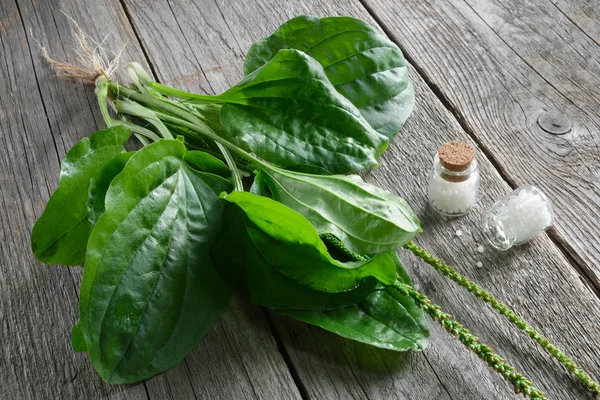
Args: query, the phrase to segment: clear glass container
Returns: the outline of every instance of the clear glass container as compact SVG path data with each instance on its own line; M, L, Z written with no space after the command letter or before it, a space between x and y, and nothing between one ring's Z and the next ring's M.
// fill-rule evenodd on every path
M490 209L485 212L482 219L483 231L490 244L497 249L503 251L507 250L513 246L522 244L551 227L554 219L551 203L544 193L537 187L530 185L525 185L518 188L492 205Z
M479 173L477 161L473 159L466 169L462 171L454 171L444 167L440 161L439 154L436 153L434 159L429 181L428 194L429 203L434 210L443 215L448 216L459 216L467 214L476 204L479 184Z

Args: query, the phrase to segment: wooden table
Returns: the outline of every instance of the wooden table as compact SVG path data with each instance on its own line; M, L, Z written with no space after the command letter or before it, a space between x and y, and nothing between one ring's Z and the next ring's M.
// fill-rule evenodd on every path
M567 352L594 376L600 379L600 221L600 4L595 0L408 0L400 2L388 0L244 0L0 0L0 399L194 399L516 399L509 385L432 322L430 345L425 352L394 353L355 343L235 299L197 349L175 368L143 383L123 386L105 385L95 373L85 354L71 351L70 328L78 318L77 307L81 268L40 265L30 251L29 236L32 226L58 182L59 160L76 141L103 127L91 86L56 79L40 56L40 44L56 58L75 62L70 24L60 11L70 14L94 39L108 37L104 45L115 50L126 41L124 61L139 60L162 82L197 91L221 92L239 80L246 50L253 41L271 33L282 22L296 15L353 15L378 27L401 47L411 65L411 77L417 91L415 110L402 132L367 179L406 197L419 215L425 230L417 241L498 296ZM557 362L489 308L404 251L402 260L422 291L448 310L534 381L553 399L592 398ZM480 215L495 199L524 183L539 185L555 203L556 227L551 232L507 253L476 249L484 240L478 227ZM482 174L482 192L477 209L464 218L443 220L426 207L427 176L436 146L453 139L476 142ZM557 137L542 130L537 121L541 113L555 109L573 124L572 132Z

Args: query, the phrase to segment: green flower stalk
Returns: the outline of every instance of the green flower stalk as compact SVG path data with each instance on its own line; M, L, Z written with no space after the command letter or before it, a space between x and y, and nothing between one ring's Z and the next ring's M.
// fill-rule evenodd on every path
M524 397L528 397L532 399L547 399L542 391L533 386L533 384L528 378L517 372L515 368L498 355L488 346L478 342L480 339L472 334L457 321L452 319L451 315L441 311L439 306L431 303L429 298L408 285L399 283L395 286L403 295L411 297L433 320L438 322L446 331L457 338L469 349L485 362L494 370L500 374L508 381L512 383L514 387L515 393L521 393Z
M582 369L556 346L541 334L528 324L505 304L481 287L458 272L452 267L444 263L421 247L411 242L404 246L405 247L439 272L487 303L539 344L552 356L565 366L567 370L577 377L591 391L596 395L600 395L600 385L591 378L591 376Z

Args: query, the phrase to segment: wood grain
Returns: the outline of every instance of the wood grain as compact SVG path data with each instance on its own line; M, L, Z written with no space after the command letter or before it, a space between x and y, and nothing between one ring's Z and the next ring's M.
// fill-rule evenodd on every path
M600 286L600 229L595 221L600 209L600 107L600 47L593 39L594 31L587 33L575 25L570 17L549 1L528 2L500 0L471 1L457 0L407 1L402 8L387 0L365 0L365 4L380 20L394 39L401 44L409 58L416 60L417 68L465 128L491 156L503 175L514 187L527 183L539 185L554 202L556 214L556 230L550 234L577 263L581 272L598 290ZM556 110L568 117L574 124L573 132L562 136L554 136L543 131L537 124L538 117L547 110Z
M369 179L406 196L422 217L425 232L420 241L492 290L559 343L598 376L599 368L591 345L599 334L594 332L593 323L598 320L600 310L592 293L587 290L562 254L546 236L507 255L489 252L479 256L475 249L484 241L476 230L481 211L509 188L486 158L480 155L486 190L478 209L466 218L444 222L425 207L425 188L431 155L439 144L452 139L470 140L458 123L413 69L412 77L417 89L417 107L401 137L396 140L384 157L382 166L368 174ZM281 317L274 316L274 325L307 394L312 398L363 398L430 399L439 397L460 399L513 398L509 387L438 328L433 326L431 348L421 354L397 354L366 347ZM298 14L331 15L354 15L370 21L368 14L359 2L341 1L327 3L306 1L302 2L251 1L243 3L177 0L147 4L139 0L125 0L134 26L143 43L153 43L161 38L159 32L180 31L187 39L171 42L168 54L158 46L147 47L149 57L162 79L198 90L208 84L212 90L221 91L241 78L240 49L246 49L253 41L270 33L282 22ZM403 259L424 291L459 317L548 391L551 398L567 399L586 398L586 391L570 379L560 367L486 307L405 254ZM173 14L163 14L160 20L150 17L168 6ZM186 60L181 70L172 71L174 60ZM461 239L452 237L456 228L467 232ZM487 269L478 270L473 266L480 260L486 263ZM590 310L580 310L580 304L589 304ZM216 67L220 72L214 77L210 76ZM200 71L190 75L189 70Z
M559 10L576 28L580 30L588 37L597 44L600 45L600 8L595 0L578 0L574 1L558 0L551 0L552 2Z
M116 398L123 399L177 399L208 396L212 398L299 398L299 393L272 337L261 309L235 299L227 311L195 351L174 369L143 383L132 385L107 385L100 380L84 353L73 353L70 343L70 331L78 316L77 308L81 269L42 265L34 259L29 246L30 230L58 182L59 161L73 144L103 125L92 89L79 83L57 79L39 55L41 44L54 58L75 62L72 27L60 10L72 16L92 38L102 38L111 33L103 45L110 49L118 49L124 41L128 44L123 58L147 64L121 4L111 0L81 3L67 1L37 2L33 0L9 0L0 6L0 164L2 169L0 191L0 367L0 399Z
M125 59L146 63L140 42L158 79L187 89L218 93L239 80L244 52L253 41L272 32L282 22L298 14L353 15L375 23L359 1L249 1L245 2L170 0L158 1L124 0L125 11L116 0L90 2L7 0L0 4L0 223L0 368L0 398L131 398L138 399L237 398L285 399L303 397L318 399L493 399L516 398L502 380L432 323L432 344L425 352L404 354L380 350L336 337L319 329L268 313L283 353L298 380L299 390L294 384L261 310L237 298L198 348L173 369L140 385L108 386L100 381L84 354L74 354L70 348L70 328L77 318L77 295L81 274L79 269L39 265L29 251L29 231L57 183L59 160L73 143L102 125L91 89L55 79L37 56L36 39L58 58L73 60L70 28L58 9L66 10L96 39L115 32L106 45L116 49L123 40L129 42ZM431 155L439 144L452 139L469 140L468 133L483 141L481 129L493 129L493 136L502 128L517 136L515 110L540 111L550 106L581 112L577 125L597 119L585 101L592 100L595 92L583 93L576 74L545 76L562 81L560 88L573 98L570 103L558 89L542 91L543 81L538 72L506 62L503 66L505 92L489 83L498 81L495 58L508 60L512 50L490 30L495 21L473 26L458 2L444 10L420 9L416 3L378 5L377 16L404 46L427 82L412 68L418 104L403 133L384 156L381 167L366 173L367 179L406 197L420 215L425 231L418 241L502 298L596 376L600 376L597 326L600 319L600 308L594 295L585 287L561 251L545 236L509 253L477 252L476 247L484 242L476 227L481 213L496 198L510 189L484 154L478 154L486 189L476 210L465 218L444 221L426 207L425 190ZM456 316L535 381L554 399L589 398L586 391L569 377L559 365L489 309L404 252L401 258L421 290ZM528 119L521 147L509 150L520 167L535 170L530 161L531 146L554 163L566 156L575 164L550 182L568 182L566 201L584 195L589 211L593 196L595 132L588 126L577 137L548 138L535 131L535 119ZM457 82L452 90L435 82L424 66L437 63L441 75L459 57L462 68L480 68L480 72L461 72L475 90L461 93ZM564 9L561 35L574 35L573 50L591 56L596 51L583 38L583 31L593 37L593 23L575 33L569 31L565 16L574 11ZM436 53L424 26L442 43L448 40L461 51ZM560 211L563 220L583 225L577 228L586 233L585 215L576 216ZM485 117L458 113L467 108L484 111ZM549 8L529 6L526 13L551 12ZM504 175L511 178L512 169L500 163ZM496 163L497 148L486 144ZM477 260L486 264L482 270L475 267ZM459 238L453 233L459 229L466 233ZM532 28L523 23L520 34ZM572 239L564 230L559 238ZM581 241L579 230L571 235ZM504 101L494 91L506 94ZM574 244L574 255L582 258Z

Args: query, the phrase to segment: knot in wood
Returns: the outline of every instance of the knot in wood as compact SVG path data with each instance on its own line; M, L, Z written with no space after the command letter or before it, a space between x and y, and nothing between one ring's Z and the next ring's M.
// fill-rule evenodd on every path
M556 135L562 135L570 132L572 125L570 120L565 116L555 111L549 111L541 114L538 118L538 125L545 131L551 134Z

